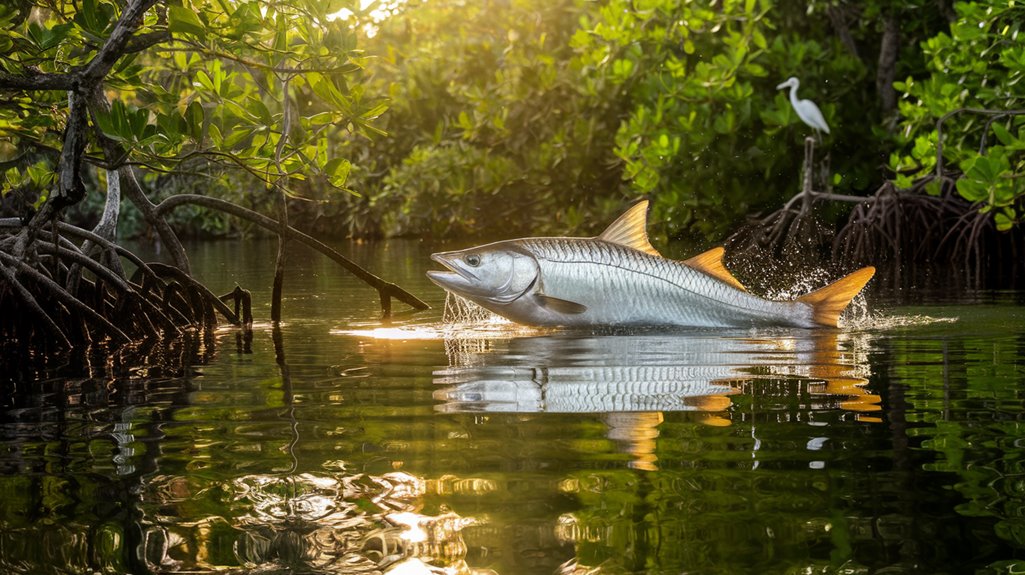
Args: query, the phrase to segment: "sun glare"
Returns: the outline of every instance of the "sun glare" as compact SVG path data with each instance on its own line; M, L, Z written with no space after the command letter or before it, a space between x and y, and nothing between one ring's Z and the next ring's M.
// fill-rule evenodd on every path
M337 20L350 21L357 26L361 26L369 38L377 34L378 24L397 12L407 0L360 0L360 15L348 8L344 8L328 16L329 21ZM367 10L373 6L373 10Z

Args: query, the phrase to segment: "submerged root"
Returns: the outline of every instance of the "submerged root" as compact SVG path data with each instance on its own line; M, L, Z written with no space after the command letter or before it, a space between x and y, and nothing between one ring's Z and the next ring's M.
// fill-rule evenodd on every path
M27 232L19 220L2 219L0 228L15 230L0 241L0 343L4 351L24 351L47 352L102 345L115 352L120 346L146 347L154 341L181 335L186 330L212 331L217 322L216 313L232 324L240 325L239 315L203 286L176 268L162 264L146 264L126 250L87 231L66 224L35 230L35 238L26 238ZM90 255L79 249L68 237L91 240L99 248ZM121 257L136 265L135 275L127 279L121 267Z

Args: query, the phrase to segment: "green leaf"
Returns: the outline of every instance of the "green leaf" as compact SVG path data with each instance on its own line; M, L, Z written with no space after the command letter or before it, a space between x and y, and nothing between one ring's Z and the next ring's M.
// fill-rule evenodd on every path
M283 53L288 50L288 34L289 28L287 20L283 14L278 14L277 23L277 27L274 39L274 50Z
M388 110L388 105L385 103L381 103L360 114L360 117L365 120L371 120L375 119Z
M998 139L1004 146L1013 146L1020 143L1018 139L1013 136L1002 124L994 123L990 126Z
M323 170L328 177L332 185L339 187L343 187L351 170L351 164L348 160L341 158L334 158L325 163Z
M998 230L1001 231L1008 231L1014 226L1015 222L1013 218L1013 212L1010 214L1004 211L999 211L994 214L994 221Z
M206 27L195 12L184 7L175 5L168 6L168 30L173 33L180 33L194 36L200 39L204 39L207 31Z
M965 178L962 178L957 181L956 186L959 194L967 200L973 202L979 202L988 199L989 193L987 186L979 181Z
M335 84L326 76L319 74L311 74L309 78L310 82L315 94L325 101L328 104L341 111L348 111L350 107L350 101Z
M203 138L203 129L205 118L205 113L201 105L198 102L194 101L187 106L184 116L188 126L189 135L197 142L201 142Z
M86 33L95 39L99 39L106 35L107 28L113 25L116 20L114 17L114 8L110 3L101 1L91 0L83 0L81 7L75 14L74 18L74 22L80 26Z

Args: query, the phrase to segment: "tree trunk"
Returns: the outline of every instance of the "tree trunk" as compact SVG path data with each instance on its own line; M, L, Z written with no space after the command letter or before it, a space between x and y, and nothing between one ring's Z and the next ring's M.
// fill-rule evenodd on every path
M893 85L896 75L896 68L900 38L900 30L897 9L895 8L888 12L884 17L882 38L880 44L880 51L876 76L876 88L880 103L880 108L884 116L889 116L896 110L897 96Z
M116 240L116 230L119 214L121 194L120 187L120 178L117 170L107 171L107 193L103 212L99 221L92 231L98 236L111 243ZM81 265L75 264L69 272L66 284L69 293L77 293L79 282ZM107 250L110 256L101 258L104 264L120 276L125 276L120 259L116 254ZM83 254L90 257L97 251L102 250L103 246L97 244L90 239L85 239L80 249Z
M857 59L861 60L856 44L850 31L847 16L842 5L830 5L826 10L827 15L833 28L844 47Z
M103 135L97 127L96 134L108 163L117 169L120 187L128 199L137 207L148 224L154 228L163 244L169 252L176 267L187 273L190 269L188 257L176 234L157 209L155 204L149 200L137 179L131 166L121 165L126 152L117 143ZM93 112L94 124L96 115L100 113L109 113L110 104L102 90L98 89L93 92L90 104Z

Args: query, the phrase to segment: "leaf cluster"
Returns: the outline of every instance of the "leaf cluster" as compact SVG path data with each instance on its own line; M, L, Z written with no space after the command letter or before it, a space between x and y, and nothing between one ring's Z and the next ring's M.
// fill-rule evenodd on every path
M615 99L588 96L580 91L581 71L574 66L570 39L585 8L572 0L524 0L506 3L412 3L380 25L377 35L364 42L373 58L368 64L367 91L390 94L390 110L379 124L389 135L371 142L350 139L345 146L353 160L352 184L364 197L348 199L340 209L353 233L449 235L551 231L580 226L580 212L615 197L618 205L622 184L605 151L611 148L620 113Z
M900 103L902 146L890 155L889 166L896 174L894 180L899 187L910 187L914 179L935 171L938 176L944 176L944 168L955 167L958 178L956 188L962 197L977 204L982 212L992 212L997 228L1006 230L1021 222L1025 211L1025 189L1020 182L1025 173L1025 92L1022 88L1025 77L1025 46L1020 38L1025 8L1012 2L984 0L979 2L960 2L955 4L956 16L947 30L924 41L921 46L926 60L928 73L919 77L909 77L896 85L903 95ZM932 193L939 193L939 186L927 188Z
M751 212L773 207L799 189L803 139L811 131L800 123L777 84L791 75L801 76L804 96L815 99L840 134L829 142L839 183L856 191L871 187L888 140L875 112L864 113L875 106L863 61L843 49L821 14L760 0L683 4L666 0L592 2L520 0L500 3L412 3L381 24L378 34L366 41L368 91L389 94L391 108L380 124L389 136L372 142L350 141L346 148L355 165L350 182L364 197L343 200L345 226L353 233L453 235L530 232L594 232L632 199L645 195L652 199L654 232L663 237L720 238ZM874 41L878 34L866 31L858 40ZM868 22L876 17L867 8L859 15Z
M366 95L359 82L352 82L365 65L353 30L335 15L350 2L310 0L268 3L244 0L211 2L186 0L182 2L161 2L146 12L142 24L102 84L110 106L90 106L91 120L101 136L115 142L123 154L116 158L105 155L98 137L91 139L85 155L90 163L109 169L128 164L148 168L150 174L173 173L206 174L213 179L226 169L247 173L251 185L275 185L294 193L301 183L312 178L328 189L344 189L351 164L337 153L336 134L340 131L356 134L380 133L372 124L386 108L382 99ZM63 90L23 88L28 81L79 77L110 34L123 7L107 0L42 1L0 6L0 64L0 90L9 95L0 105L0 151L8 161L25 150L39 150L54 167L66 124L67 97ZM12 173L5 180L4 193L26 178ZM25 162L13 162L19 174L27 169Z

